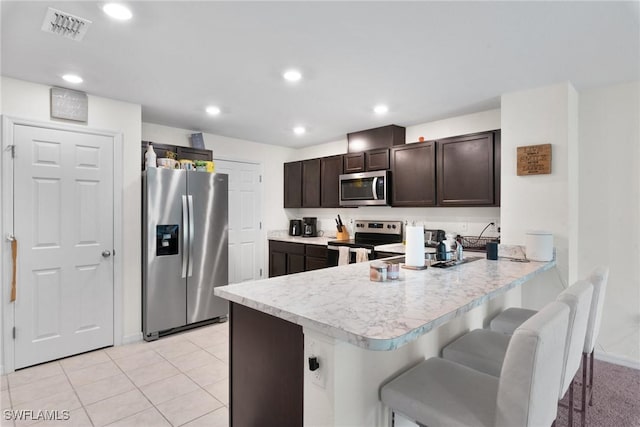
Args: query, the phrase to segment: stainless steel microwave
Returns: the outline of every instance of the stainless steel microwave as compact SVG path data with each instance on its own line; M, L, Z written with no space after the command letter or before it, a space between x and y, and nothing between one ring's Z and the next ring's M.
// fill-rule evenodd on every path
M340 185L339 189L340 195L340 206L356 206L387 205L389 201L389 171L383 170L381 171L366 172L360 173L344 174L340 175Z

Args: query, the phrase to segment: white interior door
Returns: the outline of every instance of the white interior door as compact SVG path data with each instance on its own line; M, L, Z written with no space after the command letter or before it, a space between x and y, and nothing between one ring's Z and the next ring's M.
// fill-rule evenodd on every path
M15 125L14 130L15 157L14 162L14 234L18 242L17 298L15 302L15 369L113 344L113 243L114 229L113 206L113 137L21 125Z
M221 160L215 160L215 172L229 174L229 283L236 283L249 280L259 279L262 267L261 220L261 198L260 165L249 163Z

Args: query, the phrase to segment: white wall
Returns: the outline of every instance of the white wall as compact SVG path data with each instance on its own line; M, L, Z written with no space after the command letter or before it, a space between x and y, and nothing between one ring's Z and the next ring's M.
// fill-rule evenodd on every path
M580 183L579 197L580 217L579 223L578 270L579 277L584 277L597 265L609 265L610 273L602 323L596 350L603 354L630 359L640 364L640 208L640 82L630 83L584 91L580 93L579 157L580 167L579 175Z
M501 116L502 130L501 213L501 242L507 244L524 244L526 230L547 230L552 232L557 253L558 266L556 270L528 283L523 289L522 304L537 309L552 299L577 276L577 261L569 256L569 248L577 244L576 235L570 227L577 227L577 186L577 178L571 176L577 174L575 157L577 142L577 95L570 83L550 86L502 95ZM547 175L517 176L517 146L552 143L552 173Z
M403 208L381 207L362 207L346 209L286 209L289 218L300 218L306 216L313 216L318 217L319 227L334 236L336 230L334 219L338 213L346 223L353 219L378 219L405 220L422 224L429 228L440 228L450 232L455 232L465 235L477 235L490 222L500 222L500 208L494 207L470 208ZM491 130L500 129L500 109L495 109L482 112L406 127L406 143L418 142L419 136L423 136L428 140ZM289 161L299 160L347 153L347 137L341 140L299 149L294 151ZM489 236L497 236L497 231L487 230L484 235ZM287 228L284 223L279 229Z
M122 255L124 281L123 286L123 329L124 340L132 340L141 338L141 282L140 213L141 179L140 170L141 106L100 97L88 95L88 128L120 132L123 136L123 200L123 239L124 251ZM44 122L55 122L50 119L50 103L49 86L32 83L5 77L1 77L2 96L2 115Z

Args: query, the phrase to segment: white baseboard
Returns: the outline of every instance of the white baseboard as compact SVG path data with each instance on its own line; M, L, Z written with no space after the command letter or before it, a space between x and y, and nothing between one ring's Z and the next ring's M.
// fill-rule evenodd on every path
M122 345L124 345L142 341L143 337L142 331L137 333L129 335L123 337L122 341Z
M640 361L631 359L623 356L614 355L604 352L596 351L594 354L595 359L614 364L640 370Z

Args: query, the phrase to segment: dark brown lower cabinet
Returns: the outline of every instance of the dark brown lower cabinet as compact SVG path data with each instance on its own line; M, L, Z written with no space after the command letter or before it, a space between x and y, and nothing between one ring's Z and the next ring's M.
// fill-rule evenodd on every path
M292 274L306 271L305 270L305 256L303 255L291 253L287 255L287 274Z
M318 269L327 267L327 250L326 246L298 243L269 240L269 277L273 277Z
M305 271L309 271L314 270L325 268L327 267L327 262L328 250L326 246L314 245L306 245L305 250Z
M230 402L229 426L236 427L267 426L290 427L303 427L304 359L304 338L301 326L283 320L235 303L230 303L230 334L229 338L230 356L229 374Z

